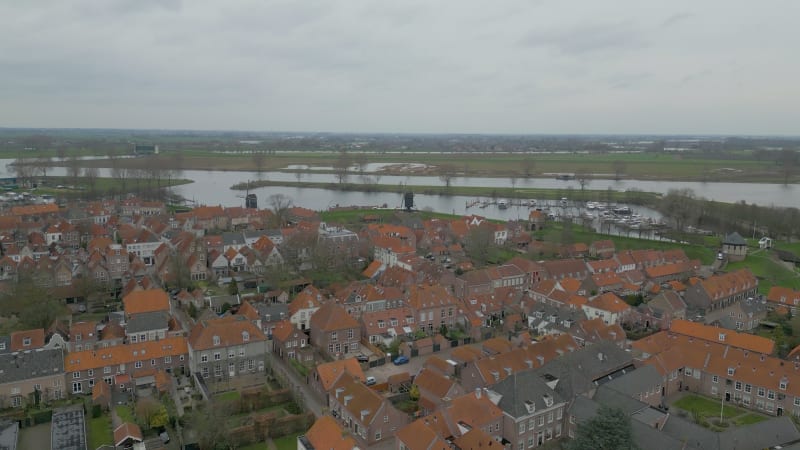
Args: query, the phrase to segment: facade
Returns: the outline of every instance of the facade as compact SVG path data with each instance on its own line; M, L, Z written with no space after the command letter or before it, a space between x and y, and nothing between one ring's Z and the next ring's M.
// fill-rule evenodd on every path
M497 405L503 410L503 438L510 443L511 449L520 450L542 446L547 442L561 437L563 431L564 415L568 402L549 386L544 378L533 371L525 371L511 376L492 387L490 392L501 397Z
M234 381L250 382L254 384L263 382L267 349L267 340L262 331L245 317L233 315L217 319L198 322L193 328L188 339L189 369L207 382L212 391L222 388L223 383Z
M454 326L458 319L458 314L459 304L458 300L443 287L439 285L419 285L411 287L408 297L407 303L417 318L417 327L430 335L438 333L443 326L450 328Z
M0 381L0 408L17 407L24 407L35 402L35 396L39 395L41 400L51 401L64 398L65 394L64 387L65 379L63 355L61 349L47 350L40 349L38 350L0 354L0 366L2 370Z
M684 299L688 306L706 314L715 310L725 308L738 301L753 297L757 294L758 286L758 280L749 269L742 269L725 274L712 276L687 288Z
M349 353L358 353L360 346L361 331L359 324L352 316L348 315L344 308L332 302L328 302L320 307L311 318L310 323L311 329L310 333L311 341L318 350L334 359L338 359Z

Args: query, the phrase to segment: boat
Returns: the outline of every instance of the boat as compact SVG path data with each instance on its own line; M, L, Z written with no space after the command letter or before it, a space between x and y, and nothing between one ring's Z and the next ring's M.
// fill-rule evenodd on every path
M535 205L537 204L535 199L530 199L532 200L529 200L528 205L531 207L537 206Z
M616 207L613 209L613 213L619 215L628 215L632 214L632 212L630 208L626 206L621 206L623 207Z
M592 210L597 209L597 205L595 202L591 202L591 201L586 203L586 208L590 210Z
M506 200L499 200L497 204L500 209L507 209L508 207L508 201Z

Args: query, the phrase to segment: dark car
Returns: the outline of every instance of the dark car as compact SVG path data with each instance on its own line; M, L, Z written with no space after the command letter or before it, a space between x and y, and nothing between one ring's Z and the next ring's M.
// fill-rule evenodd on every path
M401 355L394 359L393 363L396 365L400 365L405 364L409 362L409 358L403 355Z
M357 361L360 362L369 362L369 357L366 355L361 354L363 355L357 355Z

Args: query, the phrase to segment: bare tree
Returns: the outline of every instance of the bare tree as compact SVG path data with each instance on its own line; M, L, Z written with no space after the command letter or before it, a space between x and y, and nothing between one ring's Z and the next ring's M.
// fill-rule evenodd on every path
M94 167L88 167L84 169L84 173L83 175L89 187L90 192L93 196L96 192L96 189L99 176L99 172L98 168Z
M360 175L363 176L366 169L368 163L368 159L366 153L364 152L360 152L362 153L358 153L355 157L355 164L357 165L358 169Z
M625 173L626 169L627 166L625 162L620 160L615 160L612 164L615 176L615 180L620 180Z
M284 226L288 223L289 216L289 212L292 206L292 199L283 194L274 194L269 197L269 202L273 216L276 222L276 226L280 228Z
M76 154L73 154L68 157L67 166L67 174L71 181L73 185L77 184L78 180L80 177L82 169L80 164L80 160Z
M456 172L455 167L449 164L444 164L439 166L439 170L440 174L439 176L440 180L444 182L447 189L451 188L452 179L456 176Z
M583 193L586 187L591 181L591 173L587 169L583 168L579 168L575 173L575 178L578 182L581 188L581 192Z
M339 183L340 185L346 181L351 163L350 157L345 149L341 150L338 158L334 162L334 170Z
M522 162L523 172L526 178L530 178L532 176L536 166L536 162L532 157L528 156Z

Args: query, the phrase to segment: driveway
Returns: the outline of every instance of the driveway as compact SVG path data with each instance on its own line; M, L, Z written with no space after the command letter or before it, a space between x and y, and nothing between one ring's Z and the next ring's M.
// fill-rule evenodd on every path
M366 376L372 376L376 378L377 383L382 383L388 381L388 377L397 373L407 372L413 376L416 376L422 368L426 360L432 356L437 356L442 359L448 360L452 352L455 348L450 348L442 351L423 356L411 357L409 363L397 366L390 362L378 367L368 369L365 373Z

